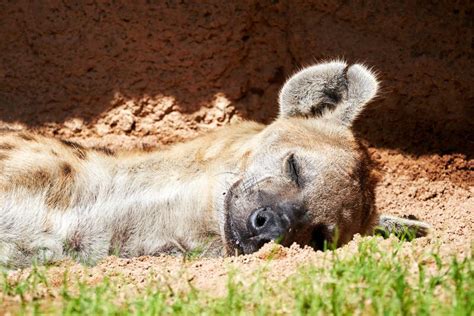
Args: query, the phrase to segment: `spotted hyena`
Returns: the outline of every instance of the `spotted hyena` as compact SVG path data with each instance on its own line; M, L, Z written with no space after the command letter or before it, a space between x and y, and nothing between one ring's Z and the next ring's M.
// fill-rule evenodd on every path
M376 95L378 86L375 76L365 66L335 61L307 67L290 78L282 88L279 99L279 117L268 126L249 121L229 126L167 149L148 152L119 152L85 148L75 143L24 132L2 131L0 137L0 263L12 267L27 266L34 260L45 262L71 257L90 264L110 254L126 257L198 250L215 254L247 254L256 251L266 242L277 240L284 245L295 243L321 249L326 241L343 246L357 233L371 234L378 223L393 231L405 226L416 228L419 235L426 233L427 225L421 222L378 215L374 206L374 180L366 150L352 134L351 125L367 103Z

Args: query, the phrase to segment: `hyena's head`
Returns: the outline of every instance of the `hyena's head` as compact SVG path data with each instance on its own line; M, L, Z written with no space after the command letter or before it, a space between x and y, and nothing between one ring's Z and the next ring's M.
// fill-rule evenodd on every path
M240 180L233 185L226 197L225 241L228 253L252 253L271 240L276 240L287 246L294 242L320 249L327 243L339 245L346 243L357 233L365 233L372 229L378 218L374 209L374 181L370 174L369 161L365 150L354 137L351 126L368 101L376 95L378 84L374 74L363 66L357 64L350 66L343 62L338 61L314 65L304 69L290 78L282 88L279 100L280 111L279 118L258 135L246 169Z

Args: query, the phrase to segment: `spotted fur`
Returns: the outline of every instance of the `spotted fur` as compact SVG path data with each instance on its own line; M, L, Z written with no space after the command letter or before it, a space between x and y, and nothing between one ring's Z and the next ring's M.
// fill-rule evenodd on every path
M79 144L26 132L4 131L0 132L0 263L12 267L28 266L33 260L48 262L70 257L85 263L93 263L110 254L128 257L193 251L197 249L214 254L229 254L254 248L242 247L243 225L251 210L263 203L279 203L286 207L296 207L306 210L304 216L310 227L292 232L293 241L306 244L312 239L339 229L339 244L349 241L355 233L369 233L377 223L373 192L374 182L365 150L354 137L350 129L353 120L377 91L377 81L371 72L361 65L348 66L342 62L330 62L306 68L291 78L283 87L280 97L280 116L268 126L252 122L244 122L212 132L182 144L178 144L161 151L115 152L108 149L88 149ZM285 166L288 162L298 164L299 182L292 181ZM394 226L394 219L390 218L390 225Z

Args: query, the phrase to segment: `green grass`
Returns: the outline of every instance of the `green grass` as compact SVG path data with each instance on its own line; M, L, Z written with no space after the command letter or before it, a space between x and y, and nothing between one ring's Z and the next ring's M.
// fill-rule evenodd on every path
M80 282L72 284L66 274L60 288L53 289L46 276L48 268L34 267L28 276L20 281L8 281L4 275L0 285L1 294L0 303L6 311L22 314L102 315L150 315L169 314L192 315L235 315L252 314L259 315L278 314L313 315L473 315L474 303L474 273L472 255L461 260L454 257L441 258L436 251L414 258L402 242L395 242L389 250L381 248L375 239L368 239L359 243L357 251L352 255L346 255L342 252L328 252L321 267L310 265L300 267L298 271L287 279L276 282L267 279L265 266L256 274L254 280L248 284L242 282L238 271L230 267L226 288L227 292L217 298L188 285L186 291L176 291L168 284L150 280L139 292L129 296L125 295L117 280L106 279L98 285L92 287Z

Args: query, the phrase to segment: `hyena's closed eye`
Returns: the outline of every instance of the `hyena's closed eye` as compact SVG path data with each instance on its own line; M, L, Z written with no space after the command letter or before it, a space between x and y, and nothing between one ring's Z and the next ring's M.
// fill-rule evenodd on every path
M359 64L349 65L342 61L334 61L332 62L318 64L304 69L294 75L286 82L281 91L279 97L280 117L297 117L334 119L347 126L351 126L356 117L363 109L366 103L370 101L377 93L378 83L374 74L364 66Z

